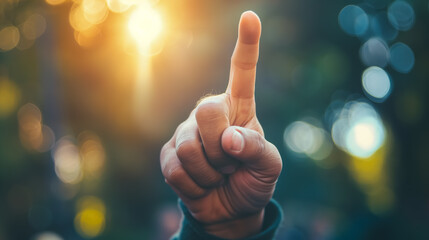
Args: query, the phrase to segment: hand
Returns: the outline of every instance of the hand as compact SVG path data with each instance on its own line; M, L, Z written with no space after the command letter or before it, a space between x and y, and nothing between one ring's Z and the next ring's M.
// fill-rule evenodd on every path
M253 235L261 231L264 209L273 195L276 182L282 167L281 157L276 147L265 139L263 130L256 116L254 92L256 68L259 51L259 40L261 32L261 22L255 13L249 11L242 14L239 25L239 34L236 46L231 61L230 77L226 93L205 98L198 105L191 113L188 119L179 126L173 136L163 147L160 158L162 172L166 181L178 195L187 207L194 218L201 222L208 233L222 238L240 238Z

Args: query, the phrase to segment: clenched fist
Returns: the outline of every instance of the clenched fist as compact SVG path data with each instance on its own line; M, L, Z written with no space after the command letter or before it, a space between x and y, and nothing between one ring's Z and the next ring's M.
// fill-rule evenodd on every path
M255 13L249 11L242 14L239 25L239 34L236 46L231 61L229 84L224 94L204 98L191 113L187 120L180 124L173 136L162 148L160 159L162 172L166 181L178 195L194 218L201 223L207 233L224 238L239 238L251 236L261 231L264 214L264 209L272 197L278 177L281 171L282 163L281 157L276 147L265 139L263 130L256 116L254 92L256 68L258 58L261 24L259 19Z

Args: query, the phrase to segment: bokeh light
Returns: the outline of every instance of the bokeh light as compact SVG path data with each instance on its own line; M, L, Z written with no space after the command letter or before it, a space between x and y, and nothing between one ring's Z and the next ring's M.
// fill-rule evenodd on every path
M369 40L364 43L360 49L360 57L363 63L367 66L375 66L384 67L388 64L389 58L389 49L387 45L382 39L378 38L370 38Z
M81 160L78 147L74 144L73 140L69 137L62 137L57 143L53 152L53 157L55 165L55 172L59 179L63 182L69 184L75 184L81 181L83 175L82 171Z
M21 94L19 89L17 85L12 81L5 77L0 77L0 118L2 117L9 116L17 107L21 97Z
M23 36L28 39L30 40L34 40L38 38L45 32L46 28L46 22L45 18L41 15L37 13L30 15L20 27Z
M20 33L18 28L14 26L9 26L2 28L0 31L0 50L3 51L7 51L11 50L17 46L19 42L20 38Z
M80 153L82 161L82 165L84 173L85 173L85 177L99 177L104 166L105 162L105 153L104 148L99 137L93 132L86 131L79 134L78 139L80 143Z
M411 48L405 44L400 42L398 42L391 46L390 51L390 65L397 71L401 73L407 73L411 71L414 65L415 61L414 53L413 52Z
M346 104L338 115L332 127L332 132L331 132L334 143L341 149L356 157L363 158L367 158L374 154L382 145L385 139L385 128L378 114L370 104L360 101L351 101Z
M374 66L368 68L363 72L362 77L362 85L364 90L366 94L370 95L372 100L374 100L377 102L381 102L385 100L389 96L391 92L391 81L389 75L381 68Z
M131 7L133 3L131 1L127 0L107 0L107 5L110 10L111 11L117 13L121 13L126 11Z
M366 158L370 156L380 147L383 142L385 137L384 132L383 126L381 124L380 120L372 117L368 117L360 119L354 123L354 125L350 127L346 137L346 145L348 150L351 154L359 157Z
M360 36L364 34L367 30L369 25L369 20L368 16L363 9L358 6L354 5L348 5L341 10L338 16L338 19L340 27L347 33L354 36Z
M109 12L106 4L105 0L83 0L82 3L81 7L82 5L83 14L86 20L92 24L99 24L106 20L107 17Z
M395 1L389 6L388 11L388 18L391 24L397 29L402 31L406 31L410 29L414 25L415 19L415 15L414 10L411 5L407 2L405 1L398 0L396 1Z
M329 156L332 149L332 145L329 140L328 135L325 130L321 128L311 124L305 121L295 121L286 128L284 132L284 141L287 147L294 152L299 154L303 154L315 160L321 160Z
M19 136L23 147L30 151L45 152L51 149L55 142L55 135L52 129L48 126L42 123L42 116L40 110L35 104L27 103L20 108L18 112L19 132Z
M63 240L63 238L59 235L53 232L50 232L46 231L48 232L43 232L36 235L33 239L36 240Z
M63 3L67 1L68 0L45 0L46 2L47 3L51 5L58 5Z
M103 232L105 226L105 222L106 208L104 203L99 198L92 196L87 196L78 200L77 205L77 213L74 222L76 229L80 235L86 238L91 238L95 237L99 235Z
M75 3L74 3L70 11L69 16L69 21L74 30L79 31L83 31L88 29L94 25L89 21L86 19L84 9L81 4Z

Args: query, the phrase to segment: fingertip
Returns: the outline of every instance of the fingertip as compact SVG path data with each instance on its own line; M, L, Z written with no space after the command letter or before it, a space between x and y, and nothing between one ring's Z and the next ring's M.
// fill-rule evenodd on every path
M240 42L247 44L255 44L259 42L259 40L261 33L261 23L260 19L256 13L252 11L249 10L242 13L240 20L239 29L239 38Z

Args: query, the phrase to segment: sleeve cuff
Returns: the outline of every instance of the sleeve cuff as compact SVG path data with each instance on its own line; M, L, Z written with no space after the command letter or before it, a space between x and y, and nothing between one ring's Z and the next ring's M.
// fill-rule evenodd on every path
M179 204L183 212L184 217L180 231L173 239L176 240L191 240L195 239L202 240L226 240L206 233L203 228L201 224L194 218L180 199L179 200ZM263 226L261 232L257 234L244 239L246 240L269 240L273 239L279 226L282 219L282 211L280 205L276 201L272 199L265 208L265 212Z

